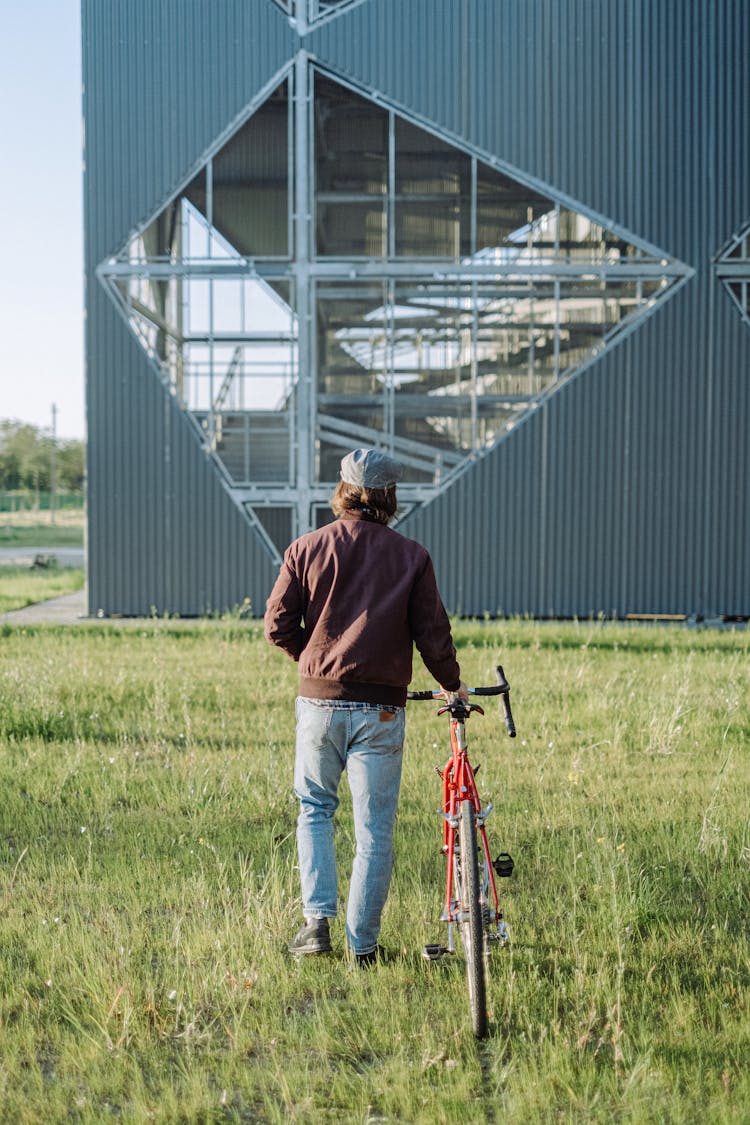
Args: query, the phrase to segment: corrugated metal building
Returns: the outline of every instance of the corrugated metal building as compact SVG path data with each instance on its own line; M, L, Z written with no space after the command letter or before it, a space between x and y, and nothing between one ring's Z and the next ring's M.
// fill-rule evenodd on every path
M261 611L286 541L322 520L340 454L358 444L396 451L408 468L400 529L430 547L448 608L462 614L747 616L750 612L749 407L750 355L750 147L747 78L750 8L744 0L288 0L83 0L89 523L89 612L200 614L249 602Z

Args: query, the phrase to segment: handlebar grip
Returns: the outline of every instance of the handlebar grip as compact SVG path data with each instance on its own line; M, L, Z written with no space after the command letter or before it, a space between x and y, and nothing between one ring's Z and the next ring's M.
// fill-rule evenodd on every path
M512 738L516 738L516 730L509 698L510 686L505 676L502 666L497 665L496 670L497 686L469 688L469 694L479 696L501 696L507 733ZM428 700L434 700L441 697L442 693L438 690L407 691L407 699L411 701ZM442 714L447 708L443 707L438 713Z
M496 677L499 689L502 694L502 702L507 732L510 738L515 738L517 734L512 714L509 696L510 686L505 676L502 666L498 665L496 668Z
M515 738L517 734L508 696L504 694L503 699L503 708L507 732L510 738Z

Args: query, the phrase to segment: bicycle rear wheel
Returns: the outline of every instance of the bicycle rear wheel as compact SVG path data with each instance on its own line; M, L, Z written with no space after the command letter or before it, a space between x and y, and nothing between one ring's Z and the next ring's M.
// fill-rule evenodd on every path
M469 1000L474 1033L477 1038L483 1038L487 1032L486 987L486 970L483 917L480 899L480 888L475 814L471 800L467 799L460 804L459 819L461 916L460 930L466 959Z

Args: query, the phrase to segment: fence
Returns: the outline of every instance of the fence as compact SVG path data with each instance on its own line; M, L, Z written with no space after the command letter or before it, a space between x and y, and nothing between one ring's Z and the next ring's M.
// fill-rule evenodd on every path
M5 491L0 490L0 513L13 513L44 512L68 510L78 511L84 509L84 497L82 492L76 493L68 493L56 492L53 499L53 494L48 491L21 490Z

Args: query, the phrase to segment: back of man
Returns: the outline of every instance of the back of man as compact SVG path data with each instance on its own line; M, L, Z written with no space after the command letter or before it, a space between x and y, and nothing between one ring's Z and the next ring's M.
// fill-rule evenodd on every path
M295 791L300 801L297 837L304 923L288 946L297 955L330 952L329 919L337 916L337 882L333 827L340 776L346 772L352 797L356 848L347 904L347 944L358 964L368 964L376 955L382 914L390 883L393 855L392 838L401 774L406 693L412 670L412 647L415 642L430 672L447 693L464 692L446 613L438 592L428 551L386 527L396 511L395 486L402 469L393 459L376 451L357 449L342 459L340 482L330 504L338 519L331 525L305 535L290 545L266 608L265 636L299 663L300 687L296 705Z
M299 661L300 695L322 699L347 699L403 706L412 673L412 646L415 642L437 682L456 683L457 667L448 620L438 594L431 560L425 548L354 510L332 524L299 538L288 550L282 573L267 606L266 638Z

